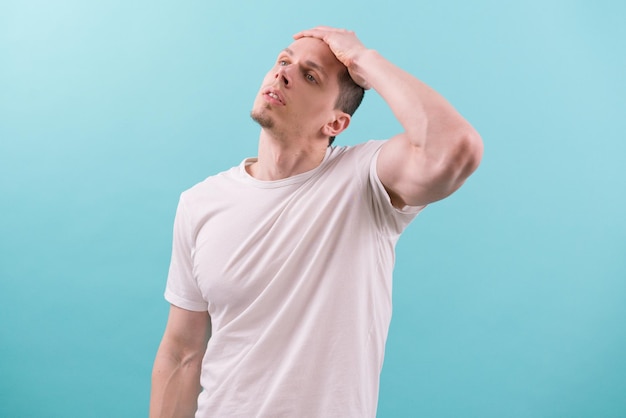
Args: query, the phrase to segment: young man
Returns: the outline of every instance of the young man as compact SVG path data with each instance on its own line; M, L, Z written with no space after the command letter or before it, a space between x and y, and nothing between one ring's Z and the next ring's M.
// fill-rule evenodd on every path
M364 46L352 32L324 27L296 33L294 42L279 54L275 64L264 79L250 116L261 125L258 157L244 160L239 166L211 177L182 194L175 219L173 250L165 297L171 304L169 319L154 365L150 417L343 417L373 417L376 413L379 380L391 311L391 281L395 244L400 234L423 207L454 192L477 167L482 155L482 141L473 128L435 91ZM405 131L386 141L371 141L352 147L331 147L332 139L346 129L363 93L363 88L374 88L387 102Z

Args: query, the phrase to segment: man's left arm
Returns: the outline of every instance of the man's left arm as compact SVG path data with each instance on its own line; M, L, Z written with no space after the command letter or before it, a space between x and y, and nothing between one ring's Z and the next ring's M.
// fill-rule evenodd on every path
M459 188L471 173L478 167L483 151L482 140L473 127L439 94L427 85L382 57L377 51L366 48L352 32L333 28L320 27L298 33L295 37L309 36L318 38L326 42L337 57L347 68L355 82L365 88L374 88L388 104L405 131L384 143L378 158L377 167L378 175L396 207L424 205L445 198Z

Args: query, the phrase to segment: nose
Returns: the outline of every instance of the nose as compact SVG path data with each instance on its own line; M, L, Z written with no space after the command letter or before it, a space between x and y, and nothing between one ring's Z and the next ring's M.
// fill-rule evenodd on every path
M286 71L286 66L281 66L283 67L279 67L275 75L275 79L277 79L285 85L283 86L288 86L290 82L289 77L289 76Z

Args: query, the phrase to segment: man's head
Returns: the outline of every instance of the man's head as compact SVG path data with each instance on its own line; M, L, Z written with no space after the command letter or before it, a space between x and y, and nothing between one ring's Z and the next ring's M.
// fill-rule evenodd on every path
M325 138L332 142L335 136L347 128L351 117L363 98L364 90L352 81L345 66L338 61L326 43L314 38L302 38L297 40L279 54L275 64L265 77L251 113L252 118L275 137L282 140L307 139L311 138L316 140Z

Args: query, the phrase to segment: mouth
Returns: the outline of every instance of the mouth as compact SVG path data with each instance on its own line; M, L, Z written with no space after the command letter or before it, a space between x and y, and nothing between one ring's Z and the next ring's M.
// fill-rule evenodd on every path
M281 105L285 104L284 100L281 94L277 91L272 89L267 89L263 94L272 101L273 101Z

